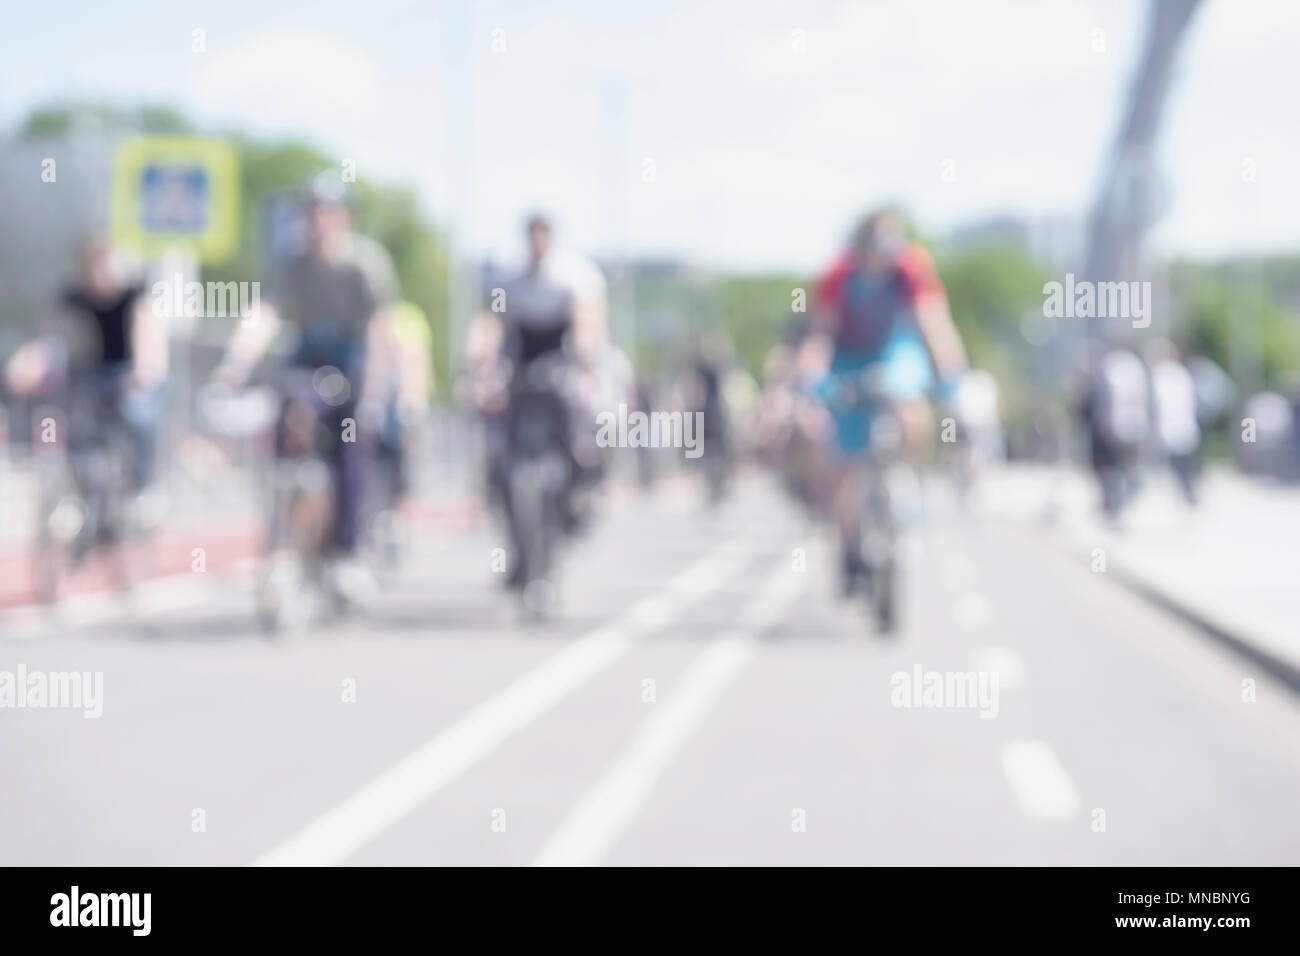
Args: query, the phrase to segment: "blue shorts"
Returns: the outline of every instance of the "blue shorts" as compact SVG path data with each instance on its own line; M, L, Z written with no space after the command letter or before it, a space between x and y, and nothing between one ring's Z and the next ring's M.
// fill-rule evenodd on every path
M894 333L880 350L868 352L837 347L827 376L814 390L825 401L833 394L836 377L860 373L877 363L883 366L883 389L890 400L896 403L925 397L935 384L935 377L929 355L917 331L903 328ZM834 442L837 453L848 458L868 450L873 409L863 405L840 407L828 402L834 423Z

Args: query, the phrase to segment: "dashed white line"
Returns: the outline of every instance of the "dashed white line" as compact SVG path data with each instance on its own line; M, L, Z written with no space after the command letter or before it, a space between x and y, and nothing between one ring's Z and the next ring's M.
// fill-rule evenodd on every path
M998 687L1003 690L1011 690L1017 688L1023 681L1026 671L1023 661L1009 646L989 646L981 649L976 658L976 667L978 671L998 674Z
M991 617L992 607L991 603L985 595L977 592L969 592L960 597L954 606L954 614L958 622L967 629L975 630L984 628L988 623Z
M1001 755L1001 762L1018 804L1026 814L1037 819L1056 821L1068 820L1079 812L1081 803L1071 778L1049 745L1039 740L1017 740L1004 743Z

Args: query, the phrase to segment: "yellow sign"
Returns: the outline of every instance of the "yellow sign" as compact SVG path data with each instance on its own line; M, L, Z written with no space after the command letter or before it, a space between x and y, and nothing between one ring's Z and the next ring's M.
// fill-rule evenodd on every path
M133 248L148 257L179 247L191 253L203 264L218 264L231 258L238 249L240 200L238 155L233 147L222 141L187 137L136 137L122 141L115 155L112 189L111 218L113 241Z

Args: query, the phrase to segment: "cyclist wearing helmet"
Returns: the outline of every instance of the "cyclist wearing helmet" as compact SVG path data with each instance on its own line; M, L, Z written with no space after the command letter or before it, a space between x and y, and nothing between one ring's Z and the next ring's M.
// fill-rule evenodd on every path
M305 248L286 263L276 284L263 297L261 312L242 323L216 376L230 384L243 384L278 332L286 326L292 331L288 365L315 371L322 391L321 416L333 445L327 457L334 471L335 514L330 543L339 556L351 555L359 543L362 521L362 485L374 444L372 435L382 423L383 401L378 393L384 378L376 372L392 357L385 310L396 296L397 278L390 257L380 244L353 231L348 190L336 172L323 172L310 179L301 196ZM358 441L343 441L345 419L355 420Z

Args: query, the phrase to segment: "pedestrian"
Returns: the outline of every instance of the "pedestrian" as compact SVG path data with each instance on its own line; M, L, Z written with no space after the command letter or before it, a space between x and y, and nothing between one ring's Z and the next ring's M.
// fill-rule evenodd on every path
M1150 427L1147 370L1138 356L1128 349L1113 346L1107 348L1099 359L1090 383L1083 411L1089 434L1093 466L1101 488L1103 510L1108 519L1115 522L1137 491L1137 453L1148 436Z
M1197 401L1195 384L1189 369L1182 362L1176 347L1166 339L1156 339L1147 346L1146 355L1150 375L1155 434L1165 460L1173 472L1183 496L1189 505L1196 505L1200 458L1201 433L1197 418Z

